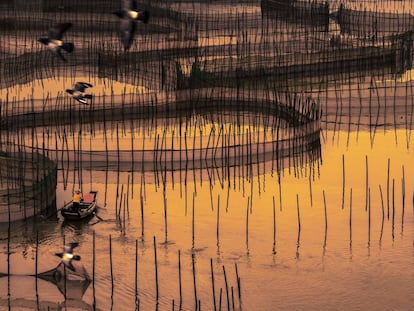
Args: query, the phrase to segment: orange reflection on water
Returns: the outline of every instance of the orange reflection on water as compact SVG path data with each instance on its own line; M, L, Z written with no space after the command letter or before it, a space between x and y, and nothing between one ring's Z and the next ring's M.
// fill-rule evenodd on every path
M142 180L138 172L134 177L134 199L129 200L129 210L125 230L127 237L140 237L142 232L141 224L140 195L144 195L144 240L140 256L149 290L153 284L151 242L154 235L160 244L159 253L164 285L162 290L164 295L176 298L177 256L178 249L182 252L186 282L184 288L186 300L192 300L191 263L190 254L193 247L197 258L197 278L202 301L211 301L209 259L214 258L214 266L220 275L221 265L230 266L237 262L241 273L245 308L263 310L275 305L287 310L296 304L300 292L301 306L319 306L319 298L327 293L338 295L325 302L329 307L335 304L339 310L367 308L389 302L380 293L384 290L392 294L395 306L406 305L412 287L409 282L413 275L409 268L412 263L413 218L411 204L413 181L412 147L407 149L405 129L377 134L372 145L369 132L350 133L349 145L346 146L348 132L324 132L321 164L313 163L284 170L279 185L276 171L244 178L219 179L222 169L216 169L210 185L207 171L189 171L180 177L175 173L173 185L171 172L166 172L165 192L162 182L156 186L150 172L145 174L146 185L141 188ZM129 173L121 173L119 180L115 171L108 176L106 208L100 216L112 218L116 204L117 180L123 185L125 195ZM92 172L93 185L101 194L105 192L105 173ZM113 229L111 223L99 223L94 227L99 233L110 233ZM128 272L133 268L118 258L124 265L117 271L127 279ZM404 166L405 215L402 219L402 175ZM344 204L342 209L343 185L342 156L345 164ZM67 191L59 190L59 197L69 197ZM366 163L368 163L368 193L366 189ZM85 185L89 183L89 173L83 173ZM384 221L379 186L381 185L384 210ZM276 217L276 233L274 241L274 210ZM349 200L352 187L352 214ZM357 295L354 301L348 301L350 295ZM395 133L401 142L395 144ZM388 159L390 159L390 171L388 179ZM299 231L298 210L300 219Z

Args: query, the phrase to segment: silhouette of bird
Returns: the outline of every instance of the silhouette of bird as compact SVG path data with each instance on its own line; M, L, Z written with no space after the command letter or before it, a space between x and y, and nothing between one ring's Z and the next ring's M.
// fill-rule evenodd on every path
M86 99L92 99L94 95L89 94L85 94L85 89L88 88L92 87L92 84L85 82L75 82L75 83L72 89L66 89L66 92L72 95L72 97L82 104L88 104L88 103Z
M145 10L138 11L137 6L136 0L122 0L122 9L118 10L113 13L120 18L120 32L121 40L125 50L128 50L131 46L135 35L136 29L136 22L141 21L144 23L148 23L149 17L149 12Z
M71 270L75 272L76 271L72 263L72 260L76 260L78 261L82 258L78 255L74 255L72 250L80 244L76 242L73 242L68 244L63 247L63 252L59 253L55 253L55 255L63 259L62 260L62 261L65 265L67 267Z
M66 51L67 53L71 53L74 49L74 43L64 42L62 39L63 35L72 25L72 23L61 23L55 25L49 29L48 36L47 38L39 38L38 41L47 46L50 51L55 54L64 61L67 61L62 54L62 50Z

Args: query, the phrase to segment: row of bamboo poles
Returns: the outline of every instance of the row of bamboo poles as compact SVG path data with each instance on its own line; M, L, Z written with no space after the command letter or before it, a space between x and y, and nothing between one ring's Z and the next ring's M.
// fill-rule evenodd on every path
M339 45L330 40L338 35L338 30L323 31L309 27L296 27L277 18L263 18L258 7L252 13L247 9L241 12L224 12L189 6L188 12L184 13L175 8L165 8L160 4L156 5L152 2L153 24L141 26L142 32L137 37L133 48L127 53L123 52L118 39L117 21L104 14L83 14L74 21L74 28L67 33L67 41L75 41L76 49L70 59L70 64L63 64L44 51L42 46L36 42L37 38L46 34L49 27L57 22L67 21L74 17L74 13L60 13L65 17L43 16L43 11L32 14L33 21L15 17L23 26L14 25L4 34L5 40L0 61L2 76L1 86L27 82L34 78L53 77L59 73L67 75L70 68L88 66L90 71L122 81L142 84L142 80L163 89L176 89L180 70L176 69L176 64L184 60L202 73L202 77L190 75L190 82L204 85L219 84L258 84L254 79L276 80L279 85L286 87L283 81L293 75L302 79L314 76L324 76L340 72L375 68L387 68L394 71L403 70L410 62L412 37L402 29L393 37L381 36L374 42L356 38L342 38ZM101 26L100 20L107 20L110 30ZM49 23L36 29L36 20ZM205 28L200 30L203 21L213 20ZM222 20L224 24L216 29L217 20ZM189 79L185 78L180 85L187 85ZM31 32L18 30L27 29L30 24ZM249 21L256 26L251 29ZM227 7L225 3L218 7Z
M392 167L391 158L387 160L385 185L380 183L373 186L369 174L370 169L368 156L365 155L365 186L362 190L364 199L357 207L363 207L367 215L367 245L370 246L373 239L371 232L371 216L374 208L376 213L381 213L381 222L379 236L375 239L380 244L382 243L385 221L390 221L391 228L390 232L392 241L395 239L397 223L396 214L400 214L400 234L403 236L407 205L411 199L413 213L414 211L414 192L411 194L407 193L405 166L401 166L400 177L393 177L391 170L395 173L396 167ZM235 184L231 180L221 181L228 186L222 187L228 190L224 198L217 194L217 198L213 195L212 188L216 186L213 179L209 180L211 211L217 214L216 229L216 246L220 247L220 218L223 212L227 213L229 209L230 190L235 191L242 191L242 196L247 200L246 219L246 249L248 254L249 226L249 217L253 212L253 199L256 195L261 196L266 190L265 171L262 175L252 176L243 183L243 189L236 189ZM130 199L134 199L133 173L129 173L127 183L122 183L118 172L116 187L115 214L121 232L125 234L127 229L126 222L130 220ZM345 155L342 153L341 174L342 188L341 193L334 198L340 197L340 205L333 201L334 208L346 209L348 204L349 212L349 243L352 248L353 210L355 191L351 185L347 184L346 162ZM197 195L197 182L193 180L184 180L184 194L181 188L183 184L180 180L180 198L184 197L184 216L191 214L191 221L192 249L195 249L196 241L195 237L196 227L196 212L200 207L195 205L195 199ZM315 195L314 190L319 178L319 169L317 165L309 164L305 165L302 163L301 175L295 175L295 177L309 179L308 197L302 198L308 208L312 208ZM283 180L285 176L281 174L273 177L277 180L278 190L278 196L272 195L273 209L273 250L275 253L276 241L276 211L277 205L280 213L285 208L293 208L283 203ZM147 202L148 182L142 173L139 183L139 195L141 238L145 239L145 206ZM163 195L164 221L164 244L168 244L169 240L168 233L168 202L166 192L167 179L163 179L158 186ZM325 221L324 249L328 230L328 220L326 190L322 189L323 204ZM380 208L371 206L373 188L378 188ZM298 228L299 237L301 229L299 194L296 193L296 203ZM220 207L224 202L224 211L220 212ZM192 185L194 189L188 189L188 185ZM401 197L397 199L397 192ZM397 201L400 206L398 211ZM107 194L105 193L105 202Z
M169 92L175 95L174 101L168 94L121 94L117 100L114 92L99 94L91 107L73 109L73 100L60 94L57 98L46 97L38 101L34 98L1 98L2 133L7 132L1 139L7 151L28 147L53 157L52 150L58 150L59 158L55 158L59 164L65 185L77 183L84 188L83 176L97 164L91 146L99 138L105 147L100 169L122 171L121 156L127 152L128 169L133 169L126 185L117 182L115 213L119 230L125 234L128 229L130 186L138 182L142 185L139 195L142 237L147 236L145 222L146 188L150 184L163 191L164 213L164 243L170 241L168 226L169 204L166 194L166 182L179 179L180 193L183 188L187 210L192 198L192 251L191 256L194 299L187 303L182 296L181 251L177 255L179 296L166 298L174 311L187 304L197 311L212 305L215 310L241 310L246 293L242 291L237 265L231 283L227 277L228 269L211 261L211 301L201 301L197 292L196 209L197 180L206 181L210 190L217 182L228 189L225 206L227 211L231 187L240 189L247 198L245 229L246 254L250 252L254 194L253 185L256 178L261 192L267 185L263 175L270 171L278 180L279 207L282 212L283 173L309 178L309 199L312 206L314 182L318 177L321 160L319 122L323 108L326 128L332 127L339 132L343 123L351 133L354 122L353 112L358 108L358 126L369 124L374 138L382 123L379 101L381 94L369 91L369 107L352 106L352 96L343 97L343 93L364 90L366 83L359 82L345 90L335 85L334 107L328 106L333 100L315 83L310 86L317 89L323 106L312 106L310 102L296 100L293 95L282 102L277 100L280 89L287 89L274 75L283 55L286 64L300 67L285 74L286 78L299 77L305 80L326 75L327 83L337 78L328 67L309 68L310 57L286 55L295 50L312 49L318 65L326 63L326 51L351 57L356 50L329 46L330 31L305 27L287 36L287 22L243 12L213 28L213 22L223 18L222 14L197 12L201 24L181 21L189 15L172 14L185 8L166 8L161 7L154 11L156 24L142 29L130 54L123 54L117 39L117 24L106 15L81 15L75 22L74 33L86 35L80 38L68 32L68 38L75 39L79 47L67 65L63 65L35 45L33 37L47 32L48 24L73 18L75 14L59 13L51 20L44 19L39 23L39 17L49 16L41 12L32 14L27 21L36 25L35 30L26 33L27 26L18 15L8 27L16 31L7 33L1 57L1 86L25 83L34 79L53 78L59 75L75 79L81 66L91 78L97 75ZM399 183L388 172L386 190L378 186L381 199L382 221L380 236L374 238L371 233L371 199L374 192L369 181L367 159L365 198L368 231L367 244L375 240L382 241L385 219L391 220L393 240L396 221L395 190ZM346 77L350 70L377 63L379 73L394 73L394 59L383 57L390 44L383 39L382 46L365 48L365 42L357 41L357 52L377 57L374 61L363 61L359 54L356 61L343 70ZM168 118L157 118L159 112L169 113L168 107L178 99L192 109L201 101L207 102L216 91L216 99L210 108L215 113L202 121L205 110L188 120L185 113L177 130ZM393 93L394 129L401 125L411 129L410 87L407 83L406 94ZM122 151L120 144L123 134L131 130L130 146L137 146L137 134L148 133L141 143L151 146L145 151L153 161L151 183L145 180L143 154L134 148ZM248 107L242 101L251 102L261 96L260 110L282 103L284 107L271 119L262 114L255 118L236 111ZM349 244L352 249L353 234L353 187L346 183L344 156L343 169L342 209L349 194ZM194 160L205 144L218 161L212 165L200 164L200 171L195 164L189 167L188 150ZM200 46L202 36L220 36L224 28L228 37L236 36L236 43ZM154 235L154 304L157 309L163 297L159 289L157 242ZM138 244L136 240L134 281L135 310L141 307ZM296 195L297 247L295 256L299 260L303 223L299 195ZM210 206L217 214L216 231L217 247L222 234L220 202L210 191ZM276 200L273 196L273 238L269 243L269 249L275 256L280 250L277 233ZM111 302L117 285L113 264L112 237L108 237L109 247ZM95 288L97 264L95 258L96 242L94 233L92 251L92 281L94 306L98 307ZM328 244L329 206L323 190L325 232L322 248L324 252ZM406 204L405 177L401 182L402 195L401 226L403 231ZM182 57L193 69L189 79L176 65ZM21 127L15 122L8 124L8 120L19 121L18 116L37 111L38 115L22 119L31 129ZM207 58L225 56L230 51L238 60L212 61ZM221 125L228 120L229 110L235 120L231 130ZM214 90L199 97L198 91L207 86ZM383 118L387 120L391 107L384 105ZM8 279L11 266L9 237L8 242ZM131 111L143 117L126 120ZM137 102L142 103L146 108L126 107ZM161 45L169 35L173 37L173 43ZM260 29L261 36L252 36L251 25L254 30ZM36 277L39 245L36 240ZM217 275L223 275L224 283L217 284ZM301 123L310 124L310 139L305 135L309 129ZM190 90L180 98L178 89ZM261 60L251 56L263 54L268 57ZM369 122L363 120L368 107L369 112ZM383 92L394 91L396 87L385 88ZM274 35L275 30L282 26L284 30ZM152 9L158 4L145 2ZM246 148L234 149L233 145L242 145ZM61 111L69 112L61 120ZM405 117L403 122L398 119L399 113ZM280 136L294 137L285 141ZM191 179L194 189L188 189ZM80 123L69 125L74 119ZM109 157L115 159L111 167ZM230 99L229 92L237 94ZM13 296L8 287L8 297ZM205 154L198 158L205 161ZM232 157L239 160L230 163ZM233 107L234 111L222 106Z
M163 281L159 274L159 261L156 250L161 247L153 235L153 250L154 294L148 299L146 292L148 284L142 280L140 275L141 265L139 254L139 240L135 240L135 246L133 272L133 292L135 304L131 309L139 310L147 307L153 303L156 311L169 304L173 310L191 309L196 310L209 309L217 311L222 310L243 310L241 280L237 263L234 264L234 273L231 280L228 268L210 258L209 263L211 288L211 301L202 301L199 297L197 292L201 288L206 291L205 285L197 285L197 268L200 264L196 251L190 252L191 260L192 286L194 301L185 301L184 296L189 297L183 292L190 287L182 283L188 268L182 267L183 255L179 249L177 255L177 282L173 285L178 288L178 297L173 298L164 296L160 288ZM111 310L114 306L114 298L117 278L116 267L114 267L113 239L111 235L108 236L108 247L109 269L105 268L109 275L97 279L96 271L102 269L96 258L96 235L93 231L91 250L91 260L87 261L83 260L82 264L78 264L73 272L60 264L54 269L46 271L39 271L39 233L36 234L34 259L35 271L32 275L35 279L36 302L26 298L26 306L32 305L36 309L46 303L39 300L39 293L38 280L45 280L54 284L65 298L65 303L67 307L79 305L87 288L92 285L92 303L91 307L95 310L101 310L96 285L102 286L102 278L110 283L110 294ZM7 298L7 306L13 309L16 299L11 291L11 279L14 275L12 271L12 262L10 258L12 252L10 243L12 239L9 225L7 249L7 273L0 276L8 278ZM91 266L90 274L85 270L85 266ZM63 236L63 245L65 245L65 236ZM104 308L108 307L104 301ZM167 286L172 286L170 282ZM70 274L74 275L68 278Z
M401 199L400 220L401 235L403 235L407 204L410 198L406 191L405 169L403 164L402 168L401 183L395 181L397 179L390 174L391 168L391 159L388 159L387 178L385 186L378 184L378 193L381 199L381 210L382 215L381 226L378 237L373 237L371 231L372 226L371 217L372 213L378 213L378 208L371 205L372 193L371 186L372 182L369 177L369 163L368 158L366 155L365 178L365 211L367 215L367 244L369 249L373 241L377 241L381 245L383 238L385 221L388 221L392 229L390 231L393 242L397 234L396 229L398 221L396 216L397 214L396 196L398 184L401 184ZM353 202L353 189L351 185L347 184L345 155L342 155L342 208L335 204L335 208L349 209L349 244L350 250L352 253L353 231L353 215L354 211ZM121 230L126 230L125 223L125 218L129 216L129 202L131 185L128 178L128 184L117 185L121 192L117 193L117 198L121 199L116 204L116 211ZM236 296L228 297L224 302L224 287L220 290L222 297L217 299L214 280L216 271L212 272L211 279L213 290L212 294L215 308L217 302L218 310L225 309L225 303L228 303L228 310L238 310L237 303L241 309L241 302L240 279L238 275L236 263L236 273L238 300L235 300ZM329 212L331 204L326 199L326 191L322 191L325 222L325 233L322 247L324 254L328 244ZM253 200L253 193L247 197L245 237L246 239L246 251L249 255L249 238L250 218L253 214L252 202ZM300 198L297 193L296 198L297 221L298 229L296 257L299 260L300 252L302 227ZM278 221L276 217L276 212L277 206L275 196L273 196L273 235L272 252L275 256L279 250L277 235ZM195 262L196 251L192 253L193 272L195 309L201 309L201 302L197 298L197 292ZM196 215L194 202L195 190L193 193L192 214L192 249L197 250L196 246L195 231L197 222L195 220ZM141 205L141 217L142 239L146 238L144 220L145 188L140 195ZM217 205L215 205L217 216L217 227L216 234L218 248L220 244L220 234L222 231L220 225L220 197L218 197ZM168 225L167 199L165 198L165 211L164 215L165 219L165 243L168 243ZM157 271L157 244L155 236L153 237L154 253L154 270ZM158 279L156 276L155 290L156 294L156 304L158 305L161 296L159 292ZM112 292L116 285L112 268L112 260L110 259L111 271L110 275ZM136 274L135 278L136 282L136 300L139 310L138 285L138 268L136 268ZM178 304L182 307L182 297L180 292L180 298L170 302L174 309ZM93 259L92 283L95 276L95 259ZM110 258L112 258L111 249L112 241L109 235L109 242ZM280 203L279 209L281 213L287 207ZM93 258L95 255L95 235L93 238ZM178 253L178 268L180 272L180 250ZM348 195L349 190L349 206L344 205ZM8 244L8 258L10 255L10 244ZM138 256L136 255L136 263L135 267L138 267ZM39 243L36 241L36 257ZM136 241L136 254L138 249L138 241ZM8 259L9 267L8 265L9 273L11 263ZM413 197L413 212L414 210L414 194ZM223 265L223 274L225 275L225 269ZM36 258L36 273L37 271L37 260ZM210 259L211 265L213 266L212 259ZM9 278L13 275L7 274ZM9 236L8 241L12 242ZM237 307L230 307L234 304ZM225 285L227 291L229 287Z

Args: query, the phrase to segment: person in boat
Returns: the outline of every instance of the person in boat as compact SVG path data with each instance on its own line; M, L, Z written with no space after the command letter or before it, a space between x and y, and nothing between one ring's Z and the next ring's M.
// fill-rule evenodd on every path
M73 196L72 203L72 208L76 211L78 211L80 206L80 201L81 203L82 197L81 192L78 190L76 190Z

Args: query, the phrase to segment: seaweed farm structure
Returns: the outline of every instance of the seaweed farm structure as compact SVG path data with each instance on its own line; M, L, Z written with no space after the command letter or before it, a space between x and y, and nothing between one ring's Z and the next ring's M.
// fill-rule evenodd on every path
M35 216L43 215L47 217L56 213L56 197L57 169L56 162L51 160L45 156L36 152L27 152L23 150L18 150L16 146L7 146L1 145L0 160L0 222L7 222L25 219Z
M176 170L245 165L265 161L282 170L285 159L319 149L322 109L321 99L325 99L324 88L337 79L368 75L375 71L379 74L398 74L411 67L412 60L412 37L408 26L393 27L392 35L376 35L374 40L364 35L345 36L340 24L356 14L342 6L331 12L328 4L314 1L274 1L268 0L227 6L226 2L206 4L177 1L168 5L161 1L143 2L142 7L151 11L152 23L140 26L135 42L126 54L119 44L117 22L108 12L117 7L105 1L99 1L101 13L93 13L93 4L75 1L68 7L62 3L44 1L29 17L19 5L5 7L0 23L5 42L0 51L1 117L2 141L26 152L42 153L62 167L66 161L70 167L150 171ZM129 141L127 149L108 149L106 129L102 131L106 147L99 150L92 138L88 141L93 147L86 149L81 134L77 136L77 147L68 145L65 124L91 124L98 122L105 129L105 123L130 120L130 127L139 132L120 139ZM33 43L33 39L45 33L51 24L69 20L75 25L66 33L77 47L67 62L62 62L40 46ZM95 93L91 105L79 106L63 91L76 75L86 76L95 86L102 85ZM300 24L300 16L310 16L311 26ZM255 114L262 116L252 130L249 125ZM173 118L179 120L177 129L160 124L169 124ZM83 8L83 15L70 9L78 5ZM134 140L138 135L143 144L140 149ZM145 138L143 127L153 128ZM276 14L282 11L290 11L293 18L286 18L289 14ZM53 80L63 82L45 88ZM310 160L319 158L317 152L311 154ZM386 17L398 20L398 14ZM85 132L84 126L79 126L79 133ZM124 84L123 88L115 87L116 83ZM203 123L193 120L203 117ZM94 125L88 130L94 134ZM59 128L65 129L63 137Z
M94 105L74 112L72 102L63 98L51 99L32 103L33 110L28 113L22 113L21 107L25 106L24 101L2 106L7 116L3 125L4 130L10 128L18 133L9 136L23 151L39 150L55 161L60 167L63 162L73 166L81 165L85 169L117 168L123 170L133 170L153 171L158 168L162 170L193 169L201 169L208 167L237 166L262 162L279 162L276 166L283 169L283 159L310 151L320 145L320 105L309 99L299 95L286 94L279 98L264 98L259 101L258 94L248 94L238 93L233 89L212 88L200 90L189 95L187 91L179 91L165 98L158 98L148 94L124 94L121 106L117 105L116 96L107 99L95 97ZM32 126L53 126L50 131L55 131L42 138L40 134L33 134L43 141L41 145L33 145L27 137L31 138ZM72 123L66 134L77 136L75 144L65 141L66 137L56 137L56 133L61 132ZM101 122L112 124L121 121L126 124L117 128L114 138ZM100 147L96 146L103 135L105 141L103 146L129 146L124 148ZM91 126L75 126L73 121L96 124ZM90 131L95 134L90 138L83 138L81 132ZM125 126L132 132L128 135L123 134ZM45 109L44 107L55 107L54 100L59 108ZM110 110L106 109L108 105L115 108ZM201 107L193 106L196 101ZM179 101L180 96L184 97L184 101ZM128 120L132 114L135 119ZM105 100L115 100L109 103ZM225 122L225 126L219 124Z
M321 30L329 31L329 23L330 15L328 2L308 1L286 0L260 0L263 15L269 17L276 17L280 19L292 22L305 23L311 26L320 27Z
M3 242L0 264L0 307L104 309L125 310L176 310L242 310L295 309L298 291L304 291L302 308L312 299L314 309L330 309L330 300L324 306L318 299L336 283L338 274L354 269L351 279L365 276L365 250L375 270L396 255L405 259L406 267L412 262L403 246L411 246L408 202L413 164L390 158L392 153L408 159L414 119L412 63L413 35L412 8L380 0L392 8L381 8L370 1L266 0L216 0L138 1L139 10L150 11L149 23L138 23L131 47L125 50L120 38L120 21L113 13L122 1L82 0L0 1L0 238ZM89 219L75 223L64 220L58 212L77 190L99 192L98 209ZM62 60L36 40L47 36L52 25L70 25L63 37L76 47ZM79 243L79 275L55 263L51 249L71 241ZM65 91L78 83L88 86L88 101L80 102ZM19 281L36 290L35 299L19 293ZM400 272L393 266L390 280L397 280ZM370 242L380 235L380 251ZM391 287L396 283L384 281L378 284ZM374 147L387 155L374 155ZM381 146L374 146L374 139L380 139ZM348 286L352 290L364 280ZM346 296L357 297L357 289ZM349 137L356 136L356 147ZM238 276L240 266L243 284Z
M346 7L345 5L341 4L338 11L334 12L332 17L339 24L341 32L364 38L369 38L372 40L377 40L383 38L390 38L394 36L398 36L404 33L412 33L414 29L414 16L409 13L383 12L370 11L365 9L363 10L358 10Z
M367 16L357 12L352 15L341 6L338 11L324 14L329 20L328 28L309 30L306 25L299 26L297 31L288 33L293 23L273 14L273 10L263 1L261 9L249 3L220 11L222 4L199 4L193 7L187 2L180 2L167 6L162 2L152 1L145 6L151 11L153 23L140 27L137 40L128 53L124 54L117 40L117 22L106 14L94 15L87 14L81 15L62 10L55 13L37 12L42 18L20 16L6 17L2 29L15 31L17 41L11 37L4 38L9 42L2 49L1 83L2 87L29 82L34 78L41 79L71 72L87 71L89 75L96 75L147 87L153 90L168 90L201 88L214 85L235 87L248 85L256 89L260 87L259 83L271 83L282 89L293 79L301 81L306 78L376 68L388 68L395 72L401 72L410 66L412 40L409 27L399 24L393 28L392 35L377 33L374 40L365 34L370 33L370 22L359 28L362 33L357 36L342 36L348 31L339 29L341 22L345 24L348 16ZM67 35L73 37L76 49L69 65L58 61L38 46L26 35L21 38L24 29L30 29L30 36L41 36L54 20L71 20L74 25ZM308 6L313 10L320 5L313 1L286 1L293 7L286 11L309 15ZM392 20L401 20L401 16L395 15ZM293 18L298 21L313 19ZM272 29L281 29L276 34ZM351 21L347 24L356 24Z

